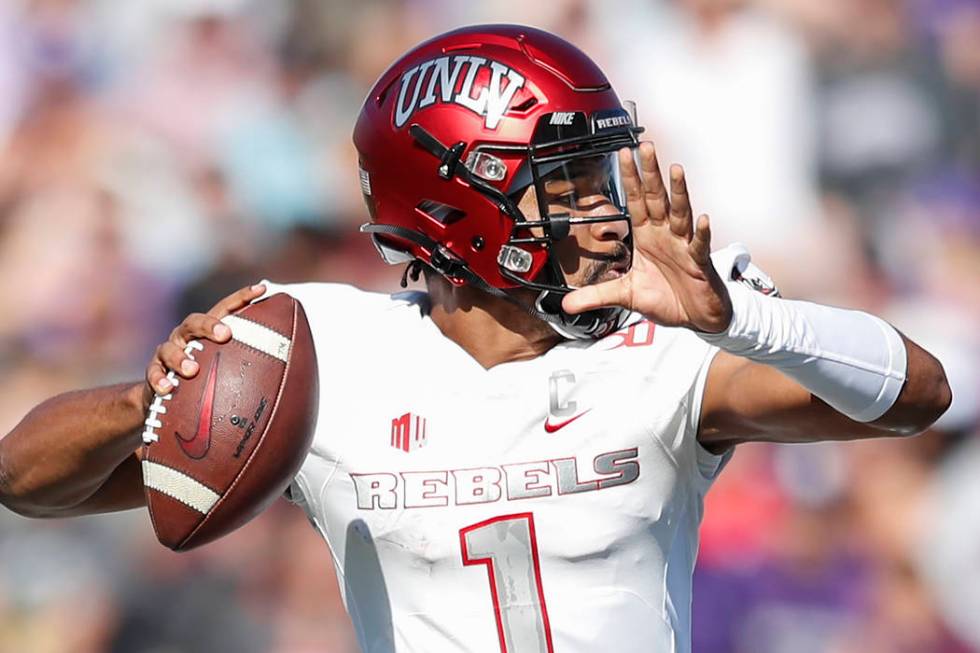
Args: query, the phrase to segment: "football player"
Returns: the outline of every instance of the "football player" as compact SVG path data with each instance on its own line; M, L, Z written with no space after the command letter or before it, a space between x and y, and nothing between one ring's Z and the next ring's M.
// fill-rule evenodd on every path
M320 362L321 411L314 445L288 492L326 539L362 650L507 652L689 651L691 588L703 497L737 444L750 441L802 442L913 434L929 426L948 406L951 395L939 362L884 321L865 313L782 299L742 250L728 248L710 257L711 231L707 216L694 217L682 168L672 165L663 177L652 143L642 142L631 106L621 102L598 67L574 46L548 33L519 26L479 26L443 34L411 50L382 75L366 99L354 132L371 235L383 259L425 279L426 291L382 296L334 284L260 285L233 293L206 314L190 315L156 351L144 382L61 395L38 406L0 444L3 504L27 516L62 516L143 506L137 434L152 395L171 391L168 369L190 379L199 369L183 352L193 338L227 341L231 332L219 319L267 292L288 291L306 306Z

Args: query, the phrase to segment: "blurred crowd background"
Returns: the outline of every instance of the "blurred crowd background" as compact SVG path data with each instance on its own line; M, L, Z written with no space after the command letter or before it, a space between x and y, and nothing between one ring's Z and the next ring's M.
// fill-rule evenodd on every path
M369 289L394 290L402 270L383 266L356 226L364 220L349 137L359 105L372 81L406 48L443 30L477 22L518 22L543 27L571 39L600 62L623 99L634 99L664 162L684 163L696 209L712 214L717 245L742 240L787 295L866 309L884 316L943 359L955 394L953 407L933 431L914 439L802 446L755 445L742 447L709 496L695 591L695 648L698 653L940 653L980 651L980 375L980 2L973 0L579 0L458 2L451 0L1 0L0 5L0 294L13 304L0 313L0 434L10 429L37 402L62 390L139 377L153 348L183 316L256 279L344 281ZM143 511L56 522L34 522L0 511L0 650L4 653L350 653L357 650L336 587L328 550L299 511L283 503L229 538L191 554L173 555L157 544Z

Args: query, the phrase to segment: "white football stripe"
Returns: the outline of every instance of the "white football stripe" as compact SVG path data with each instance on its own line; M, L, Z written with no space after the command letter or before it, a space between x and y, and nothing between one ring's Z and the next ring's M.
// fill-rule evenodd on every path
M174 498L202 514L207 514L220 497L217 493L189 476L177 470L151 461L142 460L143 481L145 486Z
M221 321L231 328L233 339L278 359L287 363L291 343L290 339L261 324L236 316L227 316Z

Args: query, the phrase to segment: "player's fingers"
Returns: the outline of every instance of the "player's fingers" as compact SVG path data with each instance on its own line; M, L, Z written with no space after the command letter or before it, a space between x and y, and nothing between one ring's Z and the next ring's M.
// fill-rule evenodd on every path
M702 214L697 221L693 237L690 243L690 250L692 257L701 267L710 264L711 239L710 220L706 214Z
M209 314L195 313L188 316L175 330L175 337L170 338L179 346L183 347L192 340L205 338L220 343L226 342L231 336L231 330L216 317Z
M242 288L220 300L217 304L208 311L208 314L218 319L230 314L244 307L265 293L266 289L265 284L256 284L251 286Z
M146 372L146 381L154 393L161 395L169 394L174 389L174 384L167 377L167 371L160 362L158 358L155 358L148 366Z
M568 314L577 314L585 311L608 306L620 306L629 307L629 287L624 277L584 287L573 291L564 297L562 303L562 307Z
M166 369L173 370L185 378L191 378L197 374L199 370L199 365L187 352L187 347L183 348L171 341L167 341L159 346L157 352L157 358Z
M639 145L640 161L642 172L646 207L651 219L656 223L662 222L667 219L668 212L670 208L657 157L655 148L652 142L646 141Z
M643 185L632 152L629 148L621 148L618 153L622 183L625 194L627 207L634 226L640 226L648 220L646 205L643 198Z
M684 171L680 165L674 163L670 168L670 182L671 186L669 218L671 231L676 235L686 237L689 241L692 236L692 225L693 219L691 205L689 199Z

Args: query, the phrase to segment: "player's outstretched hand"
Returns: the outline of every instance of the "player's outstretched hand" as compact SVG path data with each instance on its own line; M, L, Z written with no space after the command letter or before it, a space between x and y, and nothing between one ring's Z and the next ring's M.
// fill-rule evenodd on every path
M265 292L265 285L259 284L240 289L222 299L206 313L194 313L186 317L178 326L174 328L167 341L158 346L146 370L146 384L144 390L144 405L149 406L154 394L166 395L173 389L173 384L167 377L168 370L172 370L181 377L189 379L195 376L199 370L199 365L185 353L185 348L190 341L198 339L206 339L222 344L231 338L231 330L219 321L224 317L246 306Z
M634 245L632 268L623 277L574 290L563 299L563 309L573 314L605 306L622 306L638 312L660 325L685 327L707 332L721 332L727 328L732 314L730 296L710 260L710 223L707 215L702 215L694 222L683 169L675 164L670 167L670 192L664 187L653 143L644 142L639 146L640 172L629 149L619 151L619 160L628 209L632 217Z

